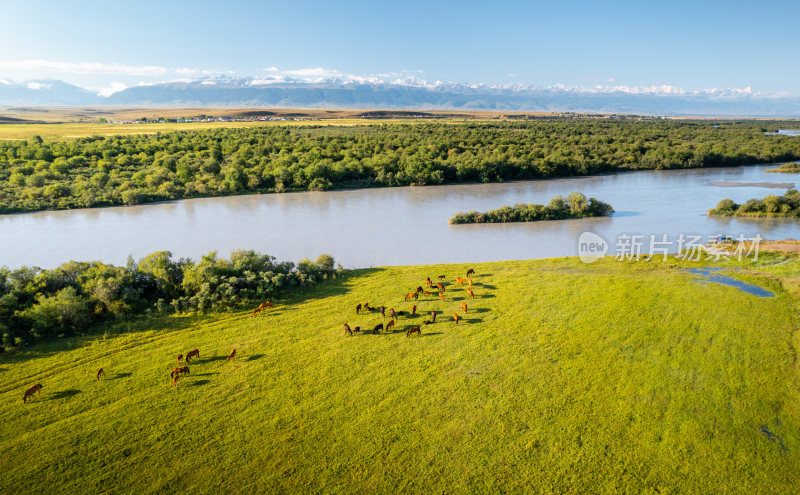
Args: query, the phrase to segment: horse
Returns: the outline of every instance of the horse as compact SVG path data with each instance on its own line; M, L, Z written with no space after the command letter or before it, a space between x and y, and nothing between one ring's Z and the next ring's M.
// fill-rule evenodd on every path
M468 279L469 285L470 289L473 285L473 282L471 278Z
M432 284L432 279L431 281L430 277L426 277L426 284L429 288Z
M410 300L416 293L407 293L405 297L404 302L406 302Z
M472 288L471 287L467 289L467 293L474 301L475 297Z
M413 315L417 314L416 313L417 306L416 305L412 305L412 307L411 314Z
M424 292L423 288L420 286L418 286L416 290L416 292L417 294L422 293Z
M390 317L394 320L395 319L397 319L397 316L394 309L392 308L389 309L390 313Z
M446 279L446 275L439 275L438 278L438 280L442 280Z
M180 374L184 374L188 375L190 374L188 366L183 366L181 367L177 367L172 370L171 375L174 379L174 376Z
M268 308L273 308L274 306L271 302L267 301L266 301L262 303L259 306L253 310L252 316L255 317L257 313L259 313L263 310L267 309Z
M180 353L177 357L177 362L179 365L183 365L182 364L181 360L183 359L183 355L181 354Z
M446 292L444 285L441 283L437 283L437 288L442 292Z
M234 348L229 355L226 360L226 362L235 359L236 353L236 349Z
M464 314L467 314L468 310L467 305L465 302L462 302L461 305L462 311L463 309Z
M474 269L470 268L466 273L466 277L468 278L471 276L469 275L474 275L475 273Z
M384 327L383 323L380 323L374 327L373 330L372 334L378 334L381 329L382 331Z
M385 306L381 306L380 308L380 312L383 318L385 318Z
M187 365L190 361L190 358L195 357L200 358L200 354L198 349L193 349L193 350L186 354L186 359Z
M96 380L100 381L99 380L101 375L104 374L104 370L102 367L98 369L96 375Z
M432 323L435 323L436 319L436 314L437 314L435 310L433 311L430 312L430 313L432 317Z
M353 332L355 333L359 333L361 330L360 326L356 326L355 328L354 326Z
M26 403L27 399L33 397L34 394L40 393L42 386L41 384L36 384L28 389L24 394L23 399L23 403Z
M462 285L468 280L458 277L456 277L455 281L460 285Z
M179 375L177 374L173 376L172 381L174 387L177 388L177 384L179 377Z
M444 294L441 292L439 292L439 298L441 301L445 301Z
M421 337L421 330L419 326L413 326L407 331L407 335L405 336L409 337L412 333L418 333Z
M459 315L457 313L453 313L453 315L452 316L455 321L455 324L458 325L459 319Z
M344 329L345 333L352 337L353 333L353 332L350 327L346 322L344 325Z
M388 332L390 329L394 329L395 323L395 321L393 320L389 320L391 321L387 323L384 330Z
M373 307L372 309L369 305L369 303L364 303L362 309L365 311L372 311Z
M362 307L363 306L359 303L356 307L356 314L359 314L360 311Z

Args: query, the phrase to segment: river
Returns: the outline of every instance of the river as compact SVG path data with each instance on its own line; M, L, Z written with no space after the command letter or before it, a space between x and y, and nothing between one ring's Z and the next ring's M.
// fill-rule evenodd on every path
M605 238L614 254L620 235L644 234L645 250L651 234L673 241L681 234L756 236L772 239L800 238L800 221L788 219L737 219L707 216L705 212L726 197L738 202L785 192L781 183L795 183L796 175L763 173L774 164L749 167L631 172L588 177L504 183L347 190L194 199L136 206L0 215L0 266L34 265L49 268L69 260L98 260L123 265L130 254L137 258L157 250L171 250L175 256L196 258L214 249L225 257L235 248L253 249L291 262L328 252L344 267L508 260L576 255L579 234L588 230ZM616 210L614 217L530 223L463 225L451 226L447 221L456 211L487 210L521 202L547 203L552 196L578 191L611 204ZM744 182L762 183L748 187Z

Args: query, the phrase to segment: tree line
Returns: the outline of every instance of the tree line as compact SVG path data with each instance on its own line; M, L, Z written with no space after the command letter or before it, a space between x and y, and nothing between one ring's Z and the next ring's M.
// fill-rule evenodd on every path
M484 212L471 211L466 213L458 212L449 220L450 224L487 223L528 222L546 220L560 220L564 219L606 216L613 214L614 210L610 205L594 198L588 198L580 192L572 192L566 199L559 195L552 198L547 205L535 204L518 204Z
M276 262L274 257L249 250L239 250L232 253L230 259L222 259L213 251L196 262L185 258L175 260L169 251L154 252L136 262L131 257L124 267L95 262L68 262L50 270L33 267L24 267L13 270L0 266L0 352L59 337L84 333L93 326L105 321L123 319L141 315L179 312L217 310L263 301L296 289L308 287L343 273L341 267L335 269L333 257L322 255L315 261L305 259L296 264L289 262Z
M625 170L730 166L800 159L800 137L765 135L763 131L788 125L777 122L749 121L714 122L657 120L627 121L544 119L529 122L442 122L348 126L271 126L87 138L47 142L40 139L0 142L0 212L9 212L135 204L194 197L355 187L398 186L470 182L489 182L580 175Z
M735 216L746 217L783 217L800 218L800 192L796 189L791 189L781 196L771 195L767 196L762 199L751 199L743 204L738 204L730 199L725 199L719 202L716 208L708 210L709 215Z

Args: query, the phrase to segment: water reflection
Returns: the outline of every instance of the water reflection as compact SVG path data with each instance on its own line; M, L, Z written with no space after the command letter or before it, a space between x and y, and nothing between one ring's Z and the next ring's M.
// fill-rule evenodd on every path
M775 189L757 186L722 188L710 185L714 181L769 182L772 174L763 173L774 165L722 169L649 171L576 178L492 184L391 188L207 198L147 205L0 216L0 265L17 266L24 264L51 267L70 259L124 263L129 253L138 258L155 250L171 250L177 256L197 257L216 248L223 256L238 248L255 249L291 261L328 252L346 267L447 262L469 262L577 255L577 237L588 229L607 239L613 251L618 234L668 234L671 240L681 233L741 235L775 238L800 238L800 223L790 219L738 219L706 216L706 211L725 197L740 203L775 193ZM576 190L614 205L615 217L521 224L448 225L447 221L456 211L487 210L522 202L546 203L557 194L565 195Z

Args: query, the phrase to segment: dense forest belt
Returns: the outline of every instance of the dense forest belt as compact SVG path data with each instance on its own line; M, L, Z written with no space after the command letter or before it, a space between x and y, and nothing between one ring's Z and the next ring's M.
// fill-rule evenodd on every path
M769 195L762 199L752 199L741 205L736 203L730 199L725 199L719 202L717 207L708 211L709 215L733 216L738 217L777 217L800 218L800 192L795 189L790 189L784 196Z
M547 205L535 204L517 204L512 207L508 206L486 212L471 211L466 213L458 212L449 220L449 224L492 223L527 222L550 220L559 220L591 217L608 216L614 213L613 208L608 204L586 196L579 192L575 192L568 195L566 199L561 196L553 197Z
M544 119L528 122L442 123L371 125L346 127L317 126L222 129L108 137L92 137L66 141L44 142L40 139L0 142L0 212L93 207L234 194L339 188L499 181L581 175L627 170L730 166L800 159L800 138L763 134L766 130L791 124L760 121L722 122L649 120L635 121Z

